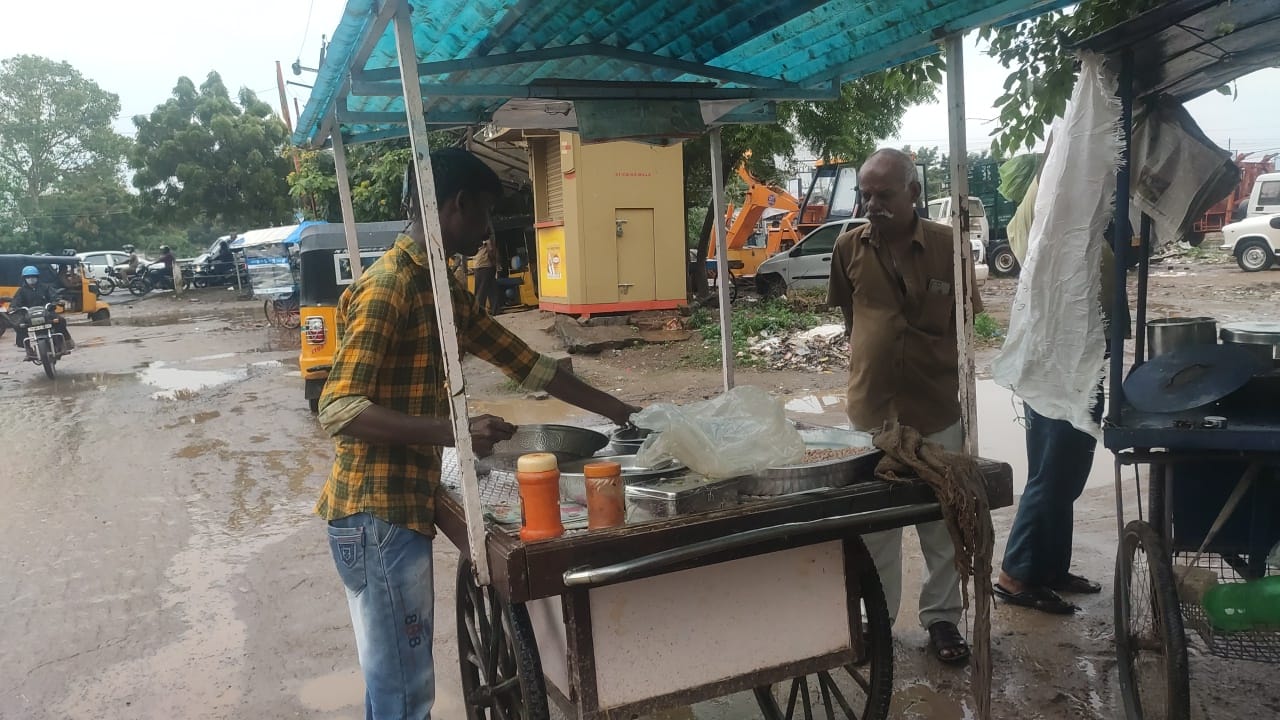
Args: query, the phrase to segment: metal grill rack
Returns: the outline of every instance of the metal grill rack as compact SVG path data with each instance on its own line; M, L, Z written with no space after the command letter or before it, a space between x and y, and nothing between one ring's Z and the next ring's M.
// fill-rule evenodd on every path
M1280 628L1259 629L1235 632L1228 632L1215 629L1209 621L1203 606L1199 601L1181 601L1181 607L1187 629L1195 631L1206 645L1209 652L1218 657L1280 664ZM1216 574L1220 583L1232 583L1245 582L1248 578L1240 574L1234 566L1239 563L1242 567L1247 558L1232 558L1232 563L1220 555L1207 553L1197 561L1195 566L1210 570ZM1174 563L1176 568L1188 565L1194 557L1194 553L1180 553L1175 554Z

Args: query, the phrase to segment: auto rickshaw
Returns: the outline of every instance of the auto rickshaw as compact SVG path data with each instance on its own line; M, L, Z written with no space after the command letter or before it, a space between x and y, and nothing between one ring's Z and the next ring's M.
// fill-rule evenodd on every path
M82 261L74 255L24 255L0 254L0 308L7 308L8 300L16 293L22 282L21 273L23 266L34 266L39 269L41 282L62 288L62 296L66 304L65 313L84 313L91 321L110 324L110 305L99 300L98 283L83 272Z
M312 412L317 412L320 395L337 351L336 322L336 308L341 294L353 281L343 224L317 224L301 228L298 241L299 259L299 310L301 339L300 368L304 383L304 395ZM389 249L406 226L406 221L356 223L361 267L367 268Z
M501 306L505 309L519 309L536 308L538 304L535 267L536 253L526 232L529 218L519 217L504 222L495 220L493 230L499 254L495 261L499 268L496 284L501 295ZM475 294L474 258L466 258L466 286L469 292ZM451 270L455 269L451 259Z

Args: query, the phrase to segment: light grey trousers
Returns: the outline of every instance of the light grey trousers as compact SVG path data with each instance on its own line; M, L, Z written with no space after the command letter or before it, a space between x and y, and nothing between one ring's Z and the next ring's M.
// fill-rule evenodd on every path
M915 525L927 571L919 599L919 620L922 627L927 628L935 622L944 621L959 624L963 607L959 574L955 565L955 546L943 520ZM891 621L896 621L902 594L902 528L863 535L863 540L875 565L883 586ZM925 438L953 452L962 452L963 440L962 423L958 423Z

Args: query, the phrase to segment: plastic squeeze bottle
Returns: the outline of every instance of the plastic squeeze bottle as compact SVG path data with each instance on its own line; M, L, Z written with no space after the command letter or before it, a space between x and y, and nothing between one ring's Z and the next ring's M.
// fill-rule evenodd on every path
M517 480L522 503L522 525L520 536L522 541L536 541L561 536L564 531L561 520L559 500L559 474L556 455L549 453L533 453L520 456L517 461Z
M1280 627L1280 576L1270 576L1249 582L1219 584L1206 591L1202 602L1213 628L1225 631L1242 631L1264 626Z
M598 462L585 465L583 471L585 478L589 529L599 529L619 526L625 524L624 485L620 463L614 462Z

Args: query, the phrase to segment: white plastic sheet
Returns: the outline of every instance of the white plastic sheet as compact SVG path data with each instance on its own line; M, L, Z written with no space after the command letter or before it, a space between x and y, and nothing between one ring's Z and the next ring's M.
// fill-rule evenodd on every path
M798 431L787 421L783 404L761 389L750 386L738 386L723 394L705 401L683 406L665 403L648 406L633 418L635 425L661 433L646 439L635 461L641 466L654 466L669 458L677 459L694 471L710 478L729 478L758 473L770 467L799 463L803 459L806 447Z
M1083 54L1080 76L1064 115L1054 123L1050 150L1041 177L1027 252L1014 301L1007 340L992 366L995 382L1010 389L1044 416L1069 421L1076 428L1100 437L1100 428L1089 415L1097 384L1104 373L1105 333L1099 302L1102 248L1115 192L1115 176L1121 152L1120 113L1115 80L1096 54Z

